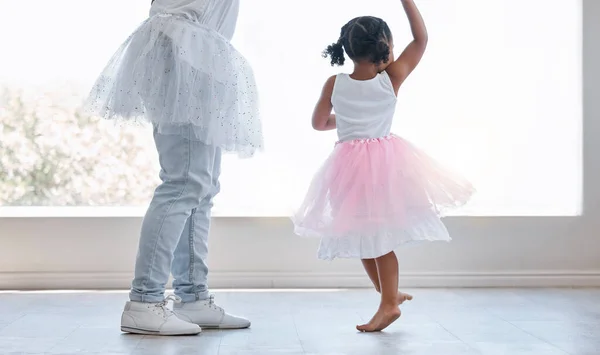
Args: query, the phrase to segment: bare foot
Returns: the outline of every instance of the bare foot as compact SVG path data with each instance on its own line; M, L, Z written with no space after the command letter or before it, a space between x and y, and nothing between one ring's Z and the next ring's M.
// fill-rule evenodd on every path
M381 331L386 328L400 317L401 313L400 309L396 306L397 307L386 307L384 308L380 307L376 314L373 317L367 324L360 325L356 327L358 331L365 332L376 332Z
M398 303L399 305L404 303L406 301L410 301L414 298L413 297L412 295L400 292L398 292Z

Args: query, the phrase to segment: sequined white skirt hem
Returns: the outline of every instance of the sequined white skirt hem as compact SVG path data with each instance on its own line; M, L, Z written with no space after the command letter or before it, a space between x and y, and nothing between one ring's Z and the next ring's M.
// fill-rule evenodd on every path
M246 59L223 37L214 30L182 17L171 15L155 15L140 25L115 53L93 86L85 105L90 113L109 119L150 122L163 134L176 134L181 126L191 126L196 139L245 156L250 156L263 147L262 127L260 122L258 96L253 71Z

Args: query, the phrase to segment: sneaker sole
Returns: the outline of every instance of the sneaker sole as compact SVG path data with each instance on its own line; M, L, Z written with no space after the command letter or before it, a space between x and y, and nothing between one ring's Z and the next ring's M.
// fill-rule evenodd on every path
M187 332L167 332L153 331L136 328L122 326L121 329L122 332L127 333L145 335L169 336L182 336L197 335L201 333L202 329L195 330Z
M203 329L223 329L227 330L244 329L250 328L251 324L251 323L246 324L248 325L216 325L218 326L212 325L203 325L197 324Z

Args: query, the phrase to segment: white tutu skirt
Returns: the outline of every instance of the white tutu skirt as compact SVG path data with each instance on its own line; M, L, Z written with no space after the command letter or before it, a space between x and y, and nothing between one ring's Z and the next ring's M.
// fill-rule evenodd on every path
M236 152L243 156L250 156L263 146L262 129L259 114L258 94L252 69L246 60L227 40L214 30L181 16L164 14L154 16L145 21L125 42L113 56L95 84L85 105L90 113L109 119L116 119L151 122L162 134L177 134L183 126L192 126L193 138L220 147L226 151Z
M337 144L332 154L313 179L305 200L293 218L296 233L301 236L322 238L317 256L321 259L348 258L373 259L389 253L404 244L427 241L451 241L450 236L440 218L447 209L454 208L466 203L474 192L472 185L462 177L452 173L407 141L399 137L392 135L382 138L350 141Z

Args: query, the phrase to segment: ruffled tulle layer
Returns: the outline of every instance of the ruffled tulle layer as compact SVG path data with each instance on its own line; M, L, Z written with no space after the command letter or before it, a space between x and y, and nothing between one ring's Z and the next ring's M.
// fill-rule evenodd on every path
M195 138L207 144L219 146L225 150L237 152L248 157L263 146L262 129L259 114L258 96L253 72L248 62L229 42L216 31L180 16L164 14L154 16L144 22L125 42L113 56L93 87L85 106L93 114L109 119L120 119L132 121L149 121L163 134L177 134L181 126L192 126Z
M405 140L396 136L389 136L384 138L352 141L337 144L332 154L314 178L304 201L297 213L292 217L297 235L322 238L318 254L319 258L331 260L337 257L369 259L385 255L403 244L422 241L449 241L450 237L440 218L448 209L459 207L468 201L474 192L472 185L463 178L450 172L424 153Z

